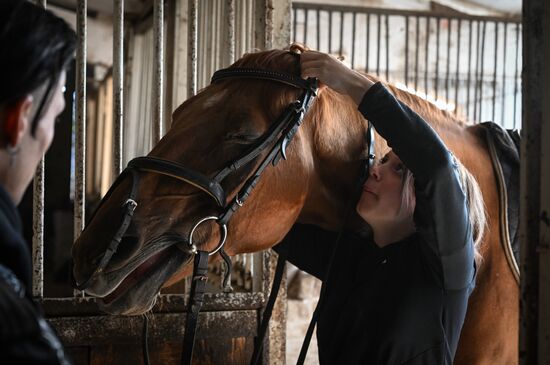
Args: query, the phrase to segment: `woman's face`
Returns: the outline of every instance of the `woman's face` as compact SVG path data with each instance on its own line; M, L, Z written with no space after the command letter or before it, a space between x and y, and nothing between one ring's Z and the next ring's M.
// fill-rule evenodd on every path
M363 187L362 193L356 207L358 214L374 228L378 224L399 224L412 218L412 212L404 217L401 211L403 182L405 169L399 157L391 150L378 162L371 167L369 176Z

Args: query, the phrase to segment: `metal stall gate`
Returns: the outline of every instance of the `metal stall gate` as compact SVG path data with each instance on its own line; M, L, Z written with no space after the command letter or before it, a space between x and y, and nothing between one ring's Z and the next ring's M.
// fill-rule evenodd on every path
M90 68L87 64L87 0L77 0L76 23L78 38L73 118L73 160L71 196L74 203L74 238L78 237L84 226L87 216L130 158L147 153L169 128L172 110L207 84L214 70L227 66L246 51L287 46L290 33L290 0L153 0L138 21L125 20L124 0L113 1L113 65L95 86L91 87ZM34 266L33 293L42 303L49 321L57 331L76 364L131 364L143 362L142 349L144 317L107 316L101 313L94 299L79 292L69 292L64 295L51 295L45 288L44 264L44 164L40 166L34 184L33 262ZM231 283L232 288L212 284L199 319L195 359L200 364L216 363L237 364L249 362L260 313L266 302L275 262L270 252L235 257ZM152 363L179 363L185 322L185 313L189 284L183 283L162 292L148 318L148 339ZM278 305L264 348L264 363L284 363L284 306ZM211 266L213 283L220 272L220 266Z
M521 74L522 64L521 17L473 16L445 8L436 8L431 11L415 11L293 2L293 40L313 48L343 56L353 68L373 74L402 88L431 101L441 108L462 115L470 120L478 122L490 120L509 128L519 128L521 117Z

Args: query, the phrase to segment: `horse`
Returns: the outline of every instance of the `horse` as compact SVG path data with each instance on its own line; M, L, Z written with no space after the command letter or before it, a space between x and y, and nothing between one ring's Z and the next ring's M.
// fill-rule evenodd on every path
M200 218L219 215L219 208L196 187L168 176L139 171L139 183L136 187L130 174L122 174L112 187L73 246L73 273L76 283L91 279L85 292L97 297L101 309L112 314L137 315L149 311L161 289L172 285L190 275L192 268L192 253L180 247ZM368 124L350 98L321 85L317 96L287 151L287 160L266 169L247 201L228 224L225 250L229 256L268 249L281 241L295 222L313 224L333 232L343 226L346 206L367 153L365 142ZM485 201L488 227L481 246L482 262L478 269L476 287L470 298L468 309L454 364L517 364L519 290L501 247L498 225L499 206L494 174L485 140L480 128L436 107L427 101L391 85L387 85L393 94L424 118L435 130L454 154L478 180ZM174 110L171 129L152 150L148 156L170 160L210 176L247 151L266 131L287 106L299 97L299 89L263 80L233 79L211 84ZM230 67L272 70L299 76L298 45L289 50L273 50L246 54ZM104 269L96 270L124 214L122 204L133 189L138 203L118 248ZM223 234L214 222L204 222L193 235L200 249L214 250ZM223 183L228 196L234 196L259 161L259 157L228 177ZM386 143L376 135L375 149L379 155L388 149ZM362 220L355 214L347 223L350 229L356 229Z

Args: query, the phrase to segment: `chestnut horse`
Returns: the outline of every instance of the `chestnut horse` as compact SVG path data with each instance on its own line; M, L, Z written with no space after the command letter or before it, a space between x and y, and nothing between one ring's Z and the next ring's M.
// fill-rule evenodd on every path
M367 123L351 99L323 86L287 151L287 160L267 168L246 203L229 222L226 252L231 255L267 249L280 242L295 222L315 224L325 229L336 230L342 226L345 206L366 153L365 139ZM97 297L102 309L113 314L137 315L150 310L161 288L172 285L190 274L192 258L189 252L177 248L200 218L220 214L211 199L194 187L164 175L141 171L137 190L137 208L119 247L105 269L93 277L85 292ZM477 286L470 299L468 311L455 361L456 364L509 364L518 362L518 287L501 248L498 224L498 200L495 179L486 143L479 127L469 125L426 101L389 85L392 92L430 123L447 145L477 179L484 197L488 216L488 227L481 250L484 259L478 271ZM299 97L299 90L282 84L262 80L234 79L212 84L182 104L174 113L172 128L153 149L149 155L178 163L209 176L241 155L261 136L288 105ZM74 276L78 283L92 276L121 222L122 208L132 184L131 175L126 175L109 193L73 247ZM296 55L287 51L273 50L246 55L231 66L272 70L299 75L299 63ZM194 237L201 249L210 250L217 246L221 232L215 223L207 222L199 227ZM261 156L232 175L223 183L229 197L233 196L260 160ZM386 147L382 139L377 137L378 154Z

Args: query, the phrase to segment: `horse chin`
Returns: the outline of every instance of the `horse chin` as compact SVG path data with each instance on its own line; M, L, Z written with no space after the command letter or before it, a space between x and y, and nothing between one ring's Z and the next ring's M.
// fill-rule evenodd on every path
M166 254L149 269L136 275L133 273L129 275L108 295L98 299L99 308L106 313L117 315L129 315L127 316L139 315L148 312L154 305L161 289L167 280L185 264L192 258L175 247L166 250Z

